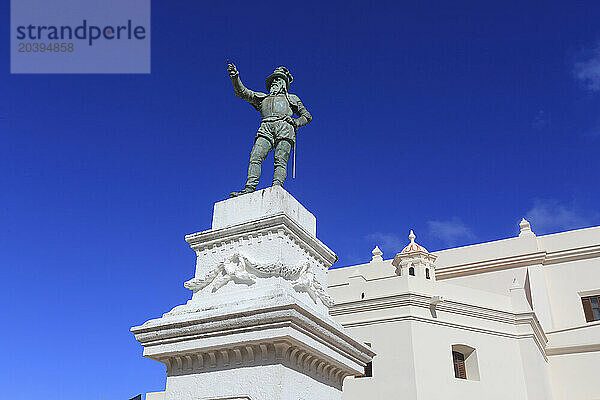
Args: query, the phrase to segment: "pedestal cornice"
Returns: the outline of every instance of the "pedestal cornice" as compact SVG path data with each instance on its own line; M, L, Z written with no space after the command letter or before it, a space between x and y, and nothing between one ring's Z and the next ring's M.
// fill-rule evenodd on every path
M131 329L137 340L145 347L143 355L166 364L168 376L174 375L278 363L310 375L322 382L340 387L345 377L361 374L365 365L375 355L370 348L354 339L345 332L344 328L327 315L319 314L303 303L285 284L249 291L250 299L210 309L207 304L196 309L190 304L161 318L148 321L144 324Z

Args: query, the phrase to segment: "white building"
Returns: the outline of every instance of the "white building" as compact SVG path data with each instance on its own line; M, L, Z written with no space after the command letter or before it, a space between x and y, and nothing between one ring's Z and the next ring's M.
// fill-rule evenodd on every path
M346 378L343 389L343 400L416 399L532 399L578 400L600 399L600 226L536 237L527 221L522 220L518 237L430 253L416 242L411 231L409 245L392 260L385 260L377 247L369 263L328 271L329 293L336 303L330 310L331 315L356 337L371 345L376 354L364 377Z

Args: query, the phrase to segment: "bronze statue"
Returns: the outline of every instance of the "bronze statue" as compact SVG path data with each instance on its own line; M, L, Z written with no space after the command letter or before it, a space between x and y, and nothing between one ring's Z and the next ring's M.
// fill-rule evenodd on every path
M256 135L254 145L251 152L247 179L244 190L230 193L230 197L234 197L255 191L260 179L262 163L270 151L274 151L274 175L272 185L282 185L287 175L287 164L292 148L295 144L297 129L311 122L312 118L297 95L288 93L289 87L294 79L288 69L282 66L275 69L273 73L266 78L266 87L269 92L268 94L253 91L248 89L242 84L236 66L228 61L227 69L233 85L236 96L249 102L255 109L261 113L261 123ZM295 113L299 118L292 118Z

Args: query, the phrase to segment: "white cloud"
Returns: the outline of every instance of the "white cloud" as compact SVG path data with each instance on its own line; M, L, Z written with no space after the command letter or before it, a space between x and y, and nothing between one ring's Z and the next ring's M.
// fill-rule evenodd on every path
M533 231L537 234L544 234L557 231L584 227L592 225L599 220L599 216L597 212L592 211L586 212L577 208L573 205L566 205L554 200L538 200L534 200L534 206L526 213L526 217L531 223Z
M595 49L592 56L583 61L575 63L574 70L574 74L577 79L582 82L587 89L594 91L600 91L600 46Z
M470 228L466 226L460 218L454 217L448 220L437 221L433 220L428 222L429 234L433 237L439 239L445 246L453 246L469 240L477 238Z
M408 239L401 239L397 234L379 232L375 232L366 236L366 240L372 241L373 248L375 245L379 246L382 251L389 256L393 256L405 247L408 243Z

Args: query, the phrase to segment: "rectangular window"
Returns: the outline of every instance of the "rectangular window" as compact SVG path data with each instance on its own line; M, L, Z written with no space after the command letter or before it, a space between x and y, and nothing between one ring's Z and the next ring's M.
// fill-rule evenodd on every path
M461 379L467 379L464 359L464 355L463 354L459 352L454 351L452 352L453 360L455 377Z
M587 322L600 321L600 295L596 296L592 296L584 297L583 296L582 301L585 317Z

